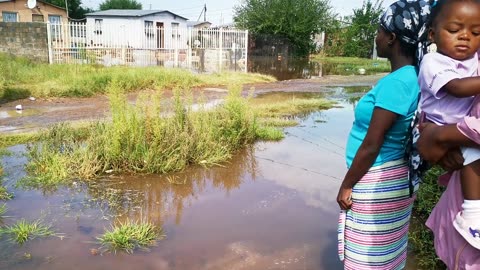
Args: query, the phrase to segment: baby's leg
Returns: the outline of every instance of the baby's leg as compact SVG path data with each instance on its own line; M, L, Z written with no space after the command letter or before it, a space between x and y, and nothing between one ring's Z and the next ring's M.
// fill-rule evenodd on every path
M465 200L480 200L480 160L477 160L465 166L461 170L461 178L462 192Z
M462 211L458 213L453 223L455 228L469 244L478 249L480 249L480 160L477 160L463 167L461 170L461 181L462 191L464 198L464 202L462 205Z

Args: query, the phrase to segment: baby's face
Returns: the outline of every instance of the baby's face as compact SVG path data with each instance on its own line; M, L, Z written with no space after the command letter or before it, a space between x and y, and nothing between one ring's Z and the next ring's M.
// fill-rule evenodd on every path
M437 46L437 51L456 60L465 60L471 58L480 47L480 4L473 1L454 1L445 5L436 19L430 32L430 37Z

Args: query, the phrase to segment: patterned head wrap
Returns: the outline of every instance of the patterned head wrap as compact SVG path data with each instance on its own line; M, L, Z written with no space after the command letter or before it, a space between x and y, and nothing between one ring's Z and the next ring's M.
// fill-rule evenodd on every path
M427 37L428 23L431 7L428 1L420 0L398 0L387 8L387 9L380 19L381 26L388 31L396 34L398 38L407 43L418 47L416 56L418 61L422 59L427 50L428 42Z

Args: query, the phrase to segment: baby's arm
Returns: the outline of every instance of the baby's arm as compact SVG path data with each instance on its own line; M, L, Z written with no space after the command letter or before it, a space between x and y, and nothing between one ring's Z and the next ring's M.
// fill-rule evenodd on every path
M474 76L476 77L458 78L454 79L450 81L441 88L441 90L446 92L454 96L459 98L472 96L480 94L480 76Z

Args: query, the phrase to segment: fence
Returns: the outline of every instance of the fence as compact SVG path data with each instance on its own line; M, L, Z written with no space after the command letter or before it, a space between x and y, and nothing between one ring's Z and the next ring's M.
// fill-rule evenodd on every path
M157 27L145 24L135 29L136 24L128 25L108 26L89 25L85 23L71 23L67 24L49 24L47 28L49 40L49 63L96 63L108 66L115 65L144 66L159 66L188 68L200 72L215 72L227 70L247 71L248 31L216 29L200 29L175 27L169 28Z

